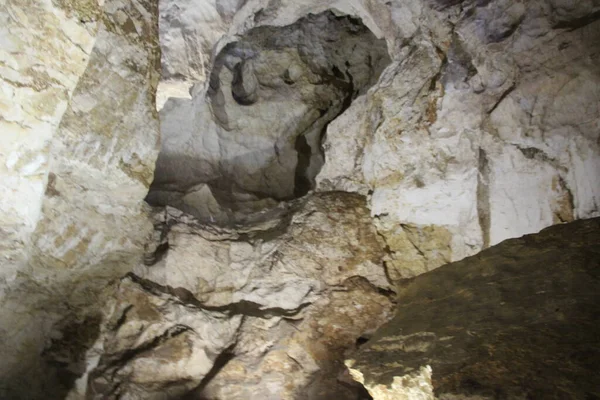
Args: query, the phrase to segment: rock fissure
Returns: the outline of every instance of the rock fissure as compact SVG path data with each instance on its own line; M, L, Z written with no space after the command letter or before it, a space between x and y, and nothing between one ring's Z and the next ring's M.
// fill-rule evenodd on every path
M129 362L136 357L157 347L161 344L186 332L191 330L191 328L183 325L176 325L171 327L161 334L153 338L148 343L142 343L136 348L124 350L122 353L112 354L109 360L101 360L103 367L96 370L95 374L100 375L108 373L112 374L113 380L118 371ZM109 394L114 393L117 388L109 388ZM94 393L95 391L93 387L91 389ZM118 325L115 329L119 329Z
M488 114L492 114L497 108L505 99L508 96L514 91L517 85L515 82L514 84L509 87L501 93L498 99L491 107L488 112Z
M193 293L186 289L181 287L162 286L150 280L144 279L131 273L126 276L127 278L138 284L150 293L157 294L163 293L174 297L183 305L197 308L201 310L220 313L230 317L239 315L244 316L249 316L257 318L289 317L297 315L304 309L311 304L307 303L300 304L297 308L289 310L277 307L265 308L259 304L251 301L242 301L221 306L212 306L204 304L195 297Z

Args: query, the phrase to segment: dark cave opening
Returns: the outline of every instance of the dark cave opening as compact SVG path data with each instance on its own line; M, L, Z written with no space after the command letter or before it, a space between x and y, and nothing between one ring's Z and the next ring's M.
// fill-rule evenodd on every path
M326 159L321 145L329 124L350 107L353 100L368 91L391 61L385 40L379 39L357 18L327 11L319 14L310 14L287 26L262 26L251 29L238 40L226 45L215 57L205 97L193 105L205 109L201 123L209 129L191 130L185 140L177 138L183 135L175 116L164 115L163 144L157 163L154 180L146 200L153 206L171 205L204 221L225 224L236 223L251 215L276 207L280 202L302 197L314 188L315 179ZM184 115L191 119L197 115Z

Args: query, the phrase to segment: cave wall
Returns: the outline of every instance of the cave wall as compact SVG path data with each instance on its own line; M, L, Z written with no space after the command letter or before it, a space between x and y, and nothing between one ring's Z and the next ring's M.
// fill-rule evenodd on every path
M161 109L169 98L190 98L189 90L195 85L205 81L207 72L210 68L213 47L227 31L237 10L243 5L244 0L184 0L175 2L159 1L159 30L161 53L161 66L162 78L157 91L157 109Z
M509 1L473 2L414 1L405 2L349 1L324 5L309 1L291 2L245 1L232 18L226 35L206 57L215 59L227 45L261 25L279 26L290 24L308 13L322 12L326 7L359 17L375 36L385 39L392 62L378 83L366 94L356 98L345 113L328 125L323 144L325 164L316 178L316 191L343 190L368 195L375 220L390 249L388 263L393 280L413 276L477 252L504 239L540 230L548 225L599 215L597 73L597 4L585 1L574 5L551 1L536 1L526 8L522 3ZM216 129L205 125L209 114L197 115L202 106L186 100L171 100L172 107L163 112L166 154L193 153L194 140L178 141L183 121L194 120L191 124L202 138ZM213 149L183 181L189 183L207 174L222 177L232 173L213 167L225 160L236 145L224 144ZM223 194L201 184L190 202L203 205L202 214L222 215ZM164 163L167 180L179 193L165 198L181 198L181 185L173 184L177 169ZM254 211L274 203L236 194L246 206L254 200ZM256 187L262 178L250 175L242 180ZM205 95L201 83L194 91L197 104ZM210 31L197 30L197 35L206 41ZM169 186L156 184L169 192ZM182 201L171 201L183 208Z
M260 26L249 30L242 36L222 47L215 57L209 80L202 91L191 100L178 100L166 104L161 113L163 139L154 182L148 197L150 204L175 206L200 218L223 223L238 220L235 214L261 210L267 204L302 196L314 186L314 178L323 164L321 141L325 126L348 107L353 98L364 93L376 80L389 61L385 40L379 40L358 18L326 12L303 17L293 24L281 27ZM221 205L222 210L207 207L211 202Z
M49 161L51 144L72 94L89 61L99 24L100 6L94 2L29 2L12 1L4 3L0 12L2 45L0 51L0 167L2 196L0 200L0 302L2 309L0 332L3 341L0 352L3 361L0 367L0 398L17 398L27 391L18 380L19 373L29 368L40 352L39 346L33 346L35 351L27 351L31 344L23 341L23 336L34 336L33 341L43 341L45 336L30 331L32 319L18 315L17 303L9 301L10 294L20 276L27 267L31 237L40 217L49 170ZM33 311L23 306L25 312ZM23 319L23 326L16 323Z
M25 3L18 1L4 2L1 14L3 45L1 49L0 77L2 88L0 95L0 125L2 132L0 157L2 201L0 205L1 241L3 257L3 266L0 272L0 282L13 281L25 257L28 240L38 221L49 168L48 161L51 143L72 93L87 65L95 40L98 22L99 6L93 2L75 2L69 5L62 2L51 4L35 1Z
M598 41L600 25L595 17L598 7L590 2L571 4L549 1L523 3L510 1L474 2L465 1L455 5L430 2L431 8L419 2L389 5L392 20L404 29L401 35L408 43L397 50L396 63L389 67L378 86L329 126L325 146L326 164L317 179L319 190L346 190L369 194L372 213L391 250L388 264L395 278L411 277L453 260L457 260L506 239L537 231L550 225L598 215L600 179L598 89Z
M193 398L320 398L342 392L348 398L368 398L346 373L342 361L392 315L395 284L500 242L557 223L598 216L600 181L598 83L599 4L593 0L577 2L533 1L352 0L325 3L313 0L189 1L146 2L113 0L104 2L8 3L3 19L2 78L0 126L4 129L0 157L5 195L0 206L2 265L0 288L0 332L3 337L0 398L62 398L70 388L69 398L129 396L133 398L178 397L187 392ZM281 182L264 193L261 179L247 171L247 165L227 165L231 155L239 155L240 142L257 142L244 131L262 133L271 126L252 113L240 130L217 146L206 137L230 134L231 126L218 119L219 108L236 107L231 119L234 123L252 104L257 71L282 78L278 84L260 82L261 92L278 100L294 100L279 93L293 76L252 60L220 69L220 64L245 53L244 42L266 54L274 50L252 35L292 34L301 19L359 20L371 47L388 52L384 71L371 67L360 90L331 109L331 115L319 123L319 140L288 143ZM159 127L154 95L159 80L191 87L190 99L169 99L160 113L163 147L176 149L170 179L160 180L163 163L154 176ZM321 158L312 174L315 193L295 193L298 157L308 147ZM143 201L153 179L163 199L147 198L156 206L152 211ZM222 102L225 93L206 79L207 71L226 84L229 96ZM165 54L160 65L157 8L164 9L160 35ZM210 147L209 162L191 163L178 156L195 158ZM283 116L301 111L292 101L276 110ZM334 52L306 51L324 65ZM328 93L310 99L331 96L337 88L324 85ZM272 125L280 119L276 114L266 119ZM320 45L320 40L307 40L304 45Z
M88 371L78 382L76 396L94 395L98 398L174 398L187 393L190 398L241 399L250 398L273 399L294 399L301 393L309 393L309 398L358 398L362 390L349 379L340 382L337 377L344 372L344 353L355 348L357 338L373 331L392 316L393 292L381 262L383 252L363 196L346 193L328 193L297 201L294 214L283 218L283 224L257 226L245 232L207 226L197 219L174 208L158 209L154 219L168 249L123 279L105 311L107 321L102 327L102 333L88 354Z
M19 183L2 201L3 210L23 226L18 233L20 252L3 253L0 327L2 339L0 377L0 397L14 399L61 398L81 371L84 352L98 333L98 311L104 301L100 294L108 283L129 271L142 255L144 243L153 230L143 199L151 182L156 158L159 133L154 96L159 77L157 2L106 1L101 5L91 2L61 2L51 5L32 2L11 4L3 14L13 47L5 58L4 71L21 67L19 79L10 80L10 73L3 73L3 93L9 95L11 108L3 108L2 122L14 143L6 148L7 165L20 175L18 180L2 179L3 184ZM3 219L3 230L13 226Z
M527 4L504 1L480 2L363 2L329 4L361 19L375 36L385 39L392 63L369 90L355 98L346 111L327 126L323 144L325 163L316 178L316 192L345 191L365 195L378 236L388 279L395 284L478 252L505 239L537 231L550 225L598 215L599 164L597 89L598 23L594 17L598 7L589 2L574 6L544 1ZM281 332L282 324L264 316L255 323L242 324L240 340L228 353L229 360L196 394L210 398L258 398L266 393L273 398L319 398L324 392L303 383L313 367L328 379L343 383L340 370L317 363L310 346ZM241 235L244 250L218 249L223 243L206 246L217 238L205 232L207 219L194 222L203 239L186 240L169 230L169 248L157 266L135 272L169 287L185 287L206 305L218 299L219 305L230 304L256 290L261 294L259 305L275 296L284 305L296 296L269 282L247 283L243 271L259 269L248 249L257 247L255 240ZM227 35L212 52L214 68L220 68L219 57L261 25L288 25L307 13L323 11L322 6L309 2L246 2L237 12ZM193 100L171 100L163 111L167 139L192 117L201 137L214 129L203 125L208 117L219 122L219 115L195 114L211 89L209 82L192 90ZM262 338L248 329L276 333L282 355L299 363L291 366L260 346ZM222 204L212 187L200 186L201 203L210 214L217 215ZM280 377L272 375L275 368L285 369L293 389L286 391ZM227 148L210 153L220 162L227 162ZM320 328L300 325L302 333L313 335ZM195 177L214 170L209 162ZM277 247L283 259L294 251ZM329 297L311 301L310 310ZM200 267L195 273L186 272L189 264ZM188 147L176 144L171 148L194 152ZM348 296L345 304L355 304L357 297ZM354 388L345 395L361 397ZM349 325L340 331L356 333ZM365 277L378 269L359 272ZM274 205L262 202L257 209ZM343 353L354 347L345 343ZM226 261L230 267L215 267ZM217 172L218 177L227 177L227 173ZM323 346L332 355L333 347ZM345 308L338 303L338 314Z

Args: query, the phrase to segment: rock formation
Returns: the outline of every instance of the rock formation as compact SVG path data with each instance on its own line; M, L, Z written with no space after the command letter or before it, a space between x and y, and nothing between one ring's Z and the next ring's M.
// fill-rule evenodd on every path
M174 2L164 1L159 2L159 26L162 68L162 79L157 90L157 107L160 111L168 99L172 97L181 98L190 98L189 92L192 86L206 80L207 70L209 70L212 50L217 41L226 33L235 13L244 2L241 0L186 0Z
M398 284L507 240L553 225L600 215L600 5L597 1L521 0L154 0L56 0L51 2L6 0L0 9L0 154L0 338L0 399L103 398L282 399L369 398L363 387L352 380L343 362L392 315ZM428 384L430 370L423 365L420 384Z
M91 1L26 2L10 1L2 11L2 90L0 123L2 127L3 193L0 220L2 228L2 264L0 282L0 359L0 398L13 399L62 398L76 377L85 371L84 354L95 338L93 332L98 329L98 312L103 299L101 294L109 282L124 275L139 261L152 228L143 199L153 178L159 134L158 116L155 110L155 93L159 78L157 2L108 0L101 5ZM64 350L52 344L61 342Z
M433 1L429 2L390 2L391 22L396 28L401 47L393 48L395 61L384 73L384 77L368 95L329 126L325 146L326 164L317 179L319 190L337 189L370 193L372 213L391 250L389 264L395 278L411 277L453 260L458 260L508 238L538 231L549 225L598 215L599 189L598 71L597 64L600 25L596 20L599 5L586 2L535 1L524 3L512 1L474 1L454 2Z
M355 194L329 193L321 194L294 204L294 214L269 230L257 230L241 233L206 227L192 217L170 207L157 216L157 228L164 238L153 259L147 258L149 266L139 266L130 277L125 278L116 294L117 305L108 305L106 319L107 332L102 334L95 348L101 355L100 361L79 384L82 388L103 398L152 398L153 391L167 388L175 394L181 388L194 389L208 373L217 356L227 350L226 355L230 359L209 382L204 382L196 391L199 396L211 398L249 398L294 399L300 387L320 398L338 395L351 399L361 390L336 380L345 369L343 363L345 351L354 349L357 338L371 333L392 315L392 293L381 261L383 252L363 197ZM202 365L203 371L181 375L194 363ZM179 331L197 337L204 345L179 337ZM187 343L186 351L171 351L172 346L180 347L179 341ZM210 360L199 360L197 352L204 352Z
M154 182L148 198L151 204L175 206L204 220L220 223L235 222L251 213L276 204L277 200L287 200L305 195L314 185L314 179L323 164L321 139L328 123L344 111L355 97L364 93L376 80L389 61L385 42L377 39L358 19L327 12L307 16L286 27L259 27L249 30L241 39L223 45L215 59L205 95L196 96L193 100L180 100L167 103L161 114L163 139Z
M406 282L399 289L397 315L373 336L347 363L354 377L364 383L375 400L396 399L519 399L524 398L555 399L585 399L598 397L600 393L596 371L600 366L599 304L600 238L600 218L547 228L540 233L506 241L475 256L450 264Z
M82 380L85 384L82 391L90 398L98 399L117 398L178 398L195 388L210 371L217 358L234 343L241 321L242 315L227 315L182 302L180 296L154 283L143 281L133 275L124 278L118 287L114 301L107 306L110 312L105 321L96 352L98 358L94 370Z

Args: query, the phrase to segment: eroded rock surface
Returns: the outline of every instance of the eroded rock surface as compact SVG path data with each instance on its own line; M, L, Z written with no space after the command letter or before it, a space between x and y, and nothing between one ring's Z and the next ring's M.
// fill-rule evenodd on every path
M372 194L370 204L381 233L387 239L390 250L388 265L394 278L411 277L444 264L449 260L457 260L508 238L534 232L556 223L598 216L600 203L599 90L598 60L600 40L599 4L592 2L569 3L550 1L522 2L500 0L496 1L416 1L388 3L389 16L386 34L394 35L401 47L392 47L394 62L384 73L382 80L365 97L357 99L348 111L329 125L324 146L327 161L317 179L319 190L346 190ZM411 239L416 229L422 237L418 240ZM431 242L437 243L435 251L428 247Z
M157 214L157 244L153 257L147 256L148 266L136 268L134 278L127 278L121 285L116 306L109 306L103 345L87 355L89 360L101 354L100 364L89 373L88 393L106 395L127 394L128 398L150 398L162 390L169 399L180 389L190 391L201 382L219 354L223 357L210 377L190 394L191 398L232 399L268 399L325 398L338 395L348 398L361 398L361 388L343 375L345 353L355 349L357 338L370 334L390 317L393 295L382 264L383 252L363 197L355 194L328 193L297 201L293 215L287 215L283 223L239 232L204 225L192 217L170 208ZM175 325L206 340L202 345L187 340L186 354L167 356L149 342L164 345L156 338ZM200 372L187 371L184 367L196 353L205 351L203 346L209 346L210 359L199 363ZM157 304L160 298L159 312L153 312L150 323L138 310L146 303ZM192 313L196 325L191 326L186 313ZM174 307L189 311L163 311ZM226 328L229 335L216 334ZM143 382L136 377L146 374ZM168 365L159 367L162 359ZM208 318L204 314L221 316Z
M157 89L157 110L162 109L168 98L191 98L190 91L194 85L199 85L206 81L207 73L210 68L214 46L226 33L231 24L234 14L244 2L243 0L179 0L175 1L159 1L159 25L161 52L161 81Z
M226 90L196 87L194 100L173 100L163 113L165 144L158 170L164 169L164 179L157 179L152 201L174 205L209 221L232 222L249 213L277 205L273 200L289 197L304 179L297 169L305 163L309 187L324 158L323 169L315 179L317 191L341 190L369 194L372 214L389 248L387 263L392 279L408 278L472 254L505 239L536 231L553 224L598 215L600 199L597 91L598 85L597 63L599 38L598 4L579 1L575 6L541 0L523 4L508 0L487 1L435 1L381 2L374 0L340 1L325 5L310 0L273 2L250 0L242 3L226 2L232 19L220 19L228 32L216 45L211 75L222 77ZM256 32L275 30L281 36L308 13L322 14L328 6L335 14L356 17L377 37L385 40L392 62L369 92L356 97L345 112L326 126L324 153L315 150L315 140L281 146L279 139L296 135L272 133L279 122L260 116L268 124L244 124L243 139L237 132L238 121L248 121L248 109L257 110L256 93L289 92L284 84L263 88L265 79L257 79L257 45L249 43ZM287 103L269 107L297 122L312 118L307 110L300 118L299 108ZM310 42L307 56L331 57L330 53L317 54L318 44ZM246 134L256 126L261 142ZM179 166L183 161L195 158L192 169ZM199 134L182 134L190 124ZM229 132L205 123L212 119ZM253 105L239 107L234 98ZM262 149L257 152L243 150L256 145ZM206 111L207 90L212 114ZM332 57L328 62L341 70ZM203 39L211 35L197 31ZM183 39L191 47L191 37ZM296 166L293 180L289 173Z
M211 370L219 355L234 344L242 317L204 309L181 298L176 292L130 275L122 280L114 295L114 299L108 304L104 330L90 354L97 354L96 365L92 372L78 382L82 395L88 393L86 398L99 399L153 399L178 398L196 387Z
M214 61L206 93L202 92L191 101L172 99L161 112L163 140L154 183L148 198L152 204L175 206L203 220L224 223L239 220L238 214L246 214L276 205L276 201L287 200L304 195L314 186L314 179L324 162L321 146L321 139L326 125L348 107L353 98L365 92L376 80L389 61L385 41L377 39L357 18L327 12L316 15L308 15L291 25L283 27L256 27L223 47Z
M600 219L590 219L548 228L537 234L509 240L459 262L450 264L406 282L400 288L396 317L382 328L347 363L355 378L363 382L375 400L392 399L488 399L509 398L588 399L600 396L597 370L600 366L600 337L598 323L600 292Z
M0 49L0 169L0 189L2 193L0 204L0 249L3 258L0 273L0 285L13 281L27 257L27 244L38 220L49 168L50 144L68 104L69 99L86 68L97 32L100 7L94 1L73 1L70 7L64 2L48 3L40 1L7 1L2 4L0 18L2 45Z
M86 396L140 398L181 397L221 399L364 398L340 363L390 315L393 284L471 255L491 245L557 223L598 216L600 203L599 96L600 5L596 1L436 0L383 1L379 0L245 0L79 1L8 1L0 13L0 126L7 134L0 139L1 232L0 311L0 398L61 398L77 381L72 400ZM395 387L410 387L407 397L430 396L436 382L436 371L420 365L411 376L396 377ZM160 74L168 92L192 99L169 99L161 113L163 150L154 176L158 125L154 95ZM148 200L159 207L151 215L142 200L154 179ZM158 54L158 7L161 12L162 66ZM394 396L395 386L376 386Z
M154 96L159 76L157 3L152 1L130 1L106 0L101 6L92 1L75 1L47 3L17 2L1 12L4 21L11 21L0 29L1 35L15 45L2 60L2 93L10 94L11 107L0 119L3 131L20 145L1 147L20 176L17 180L1 178L2 184L18 183L16 192L7 187L1 210L14 213L9 217L27 224L28 235L21 237L22 252L16 258L11 251L3 252L0 283L0 359L0 397L8 399L62 398L74 380L85 370L84 355L98 330L98 310L102 305L102 292L107 284L131 270L139 261L152 228L143 199L151 182L156 158L159 132ZM1 217L3 229L13 228ZM28 69L30 74L16 72L19 68ZM26 209L30 216L20 213Z

